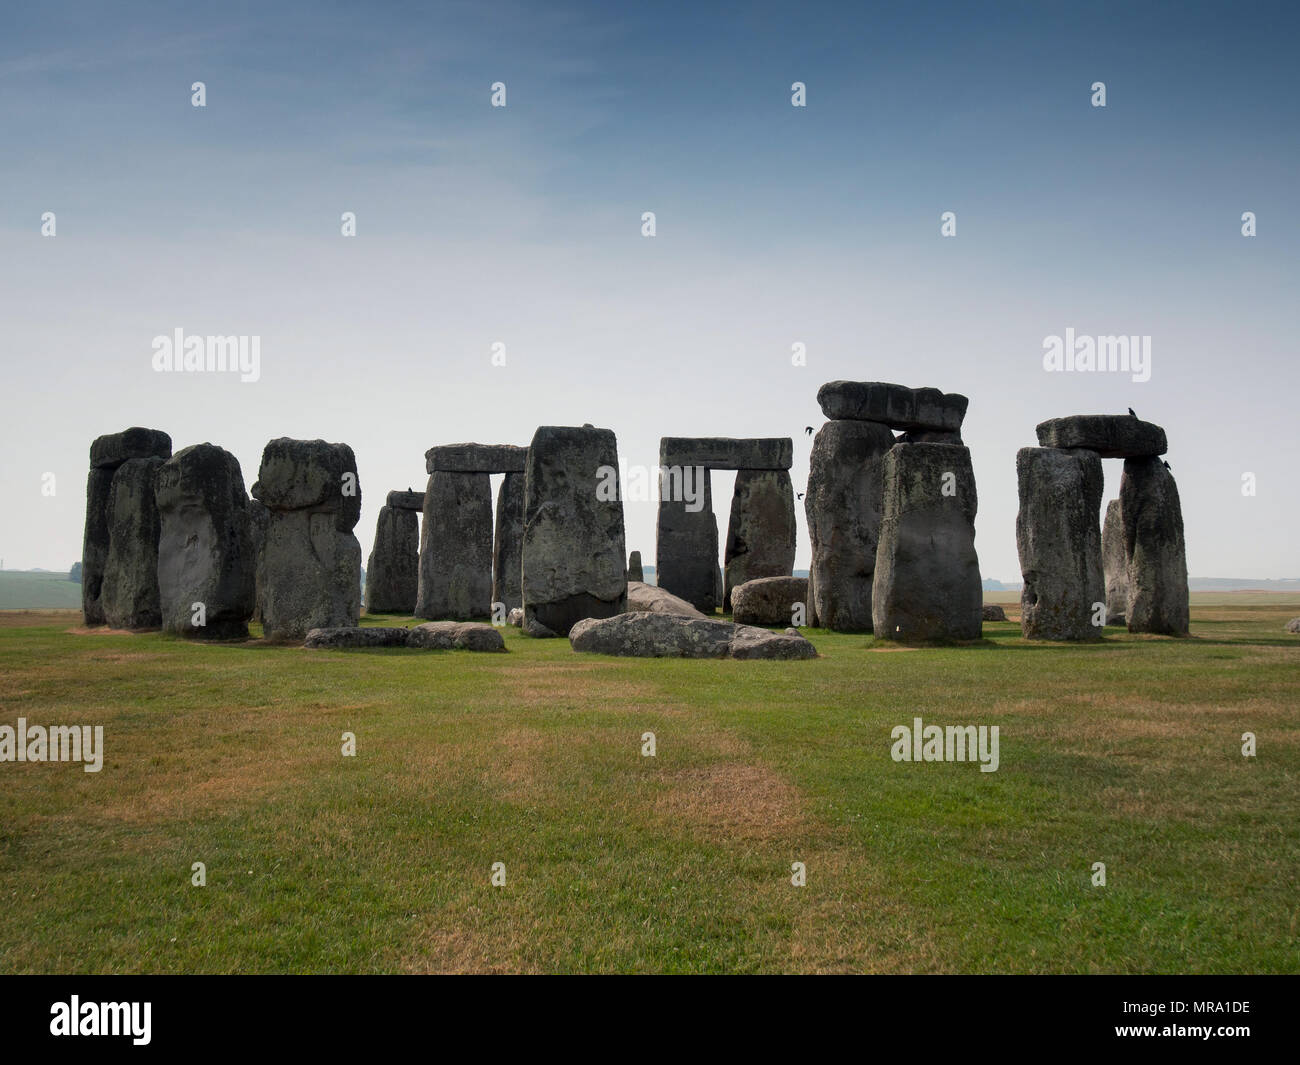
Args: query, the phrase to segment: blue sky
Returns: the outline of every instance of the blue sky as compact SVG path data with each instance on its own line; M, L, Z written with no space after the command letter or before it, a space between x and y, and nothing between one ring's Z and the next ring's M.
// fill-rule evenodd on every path
M966 428L980 490L977 546L986 575L1016 580L1014 456L1043 418L1132 407L1167 428L1194 576L1300 576L1296 553L1297 209L1299 18L1292 5L1164 4L653 5L628 11L614 4L9 4L0 49L0 275L5 327L0 352L10 415L0 426L0 553L8 567L64 567L79 557L87 445L94 436L136 423L167 429L178 447L208 439L236 452L251 488L265 440L283 435L345 440L357 450L365 508L357 533L367 551L385 492L423 482L423 450L455 440L526 443L536 425L593 423L615 429L625 461L653 465L660 435L794 435L797 489L802 489L819 384L838 377L930 385L971 396ZM151 338L179 327L189 333L261 335L261 381L153 373ZM1044 373L1042 340L1065 331L1152 335L1153 378ZM654 504L627 503L628 545L654 557ZM724 532L730 477L717 474L714 488ZM488 106L493 81L507 83L507 108ZM941 212L957 212L957 236L939 237ZM357 213L358 236L339 236L341 212ZM790 107L790 84L806 82L808 107ZM205 81L208 107L191 107L190 84ZM658 235L640 236L641 212L656 212ZM1090 106L1092 82L1107 83L1107 107ZM40 236L44 211L57 213L58 237ZM1259 235L1242 237L1240 215L1255 211ZM808 366L789 365L793 342L807 344ZM494 341L507 344L507 366L490 365ZM1241 496L1242 473L1256 473L1258 495ZM1118 491L1119 463L1107 463L1108 498ZM40 494L44 472L57 474L56 496ZM809 559L802 520L797 566Z

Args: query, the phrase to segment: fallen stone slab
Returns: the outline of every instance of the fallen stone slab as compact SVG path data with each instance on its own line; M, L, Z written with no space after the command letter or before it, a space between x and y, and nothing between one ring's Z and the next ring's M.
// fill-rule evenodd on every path
M773 633L765 629L714 620L644 612L630 612L607 618L582 620L570 630L570 643L575 651L629 657L809 659L818 656L815 647L802 636Z
M172 456L172 443L170 435L160 430L138 427L132 427L121 432L98 437L92 443L90 451L90 464L92 468L116 468L129 459L157 457L165 461Z
M422 624L411 628L393 627L323 627L310 630L304 642L305 647L318 649L402 647L425 650L465 650L483 652L505 652L504 641L500 633L490 625L470 622L441 621Z
M727 470L788 470L792 467L793 447L791 438L662 437L660 444L660 466L666 468L685 466L702 466L708 469Z
M1066 449L1083 448L1095 451L1103 458L1134 458L1159 456L1167 452L1166 432L1159 426L1128 415L1076 415L1047 420L1035 427L1040 446Z
M960 431L969 402L965 395L947 394L935 388L911 388L896 384L881 382L832 381L822 385L816 396L826 418L878 422L898 431L933 430L956 433Z
M627 604L628 612L644 612L670 614L687 617L702 618L707 616L690 603L660 587L630 580L628 584L628 595Z
M1004 609L1001 605L993 604L985 604L982 608L982 620L988 622L1004 622L1008 620L1007 616Z
M808 590L808 578L788 576L758 578L745 582L732 590L731 603L734 623L763 626L790 625L797 608L802 607L804 620L807 616Z
M524 473L528 448L514 445L490 445L474 443L459 443L437 446L426 451L426 473L442 472L499 474L504 473Z
M386 505L393 508L398 509L417 511L422 511L424 506L424 493L409 489L404 491L400 490L389 491L386 500Z

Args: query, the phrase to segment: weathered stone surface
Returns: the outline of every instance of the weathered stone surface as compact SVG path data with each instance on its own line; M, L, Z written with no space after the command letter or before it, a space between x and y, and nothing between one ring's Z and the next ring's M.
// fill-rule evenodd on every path
M1020 508L1017 518L1017 544L1022 573L1021 626L1025 638L1064 641L1100 638L1105 617L1097 617L1097 604L1104 604L1105 587L1103 576L1099 514L1104 483L1100 457L1087 449L1024 448L1016 456Z
M105 620L111 627L127 629L157 629L162 622L158 582L158 550L160 527L154 489L156 472L163 460L157 457L129 459L116 468L110 486L108 508L109 547L105 558L100 600Z
M627 589L623 506L617 486L617 441L612 430L583 427L538 427L528 451L522 567L523 628L532 636L567 635L574 624L584 618L613 616L626 610Z
M526 473L506 473L498 492L493 553L492 603L504 603L507 611L522 605L522 553Z
M1108 503L1101 537L1103 571L1105 586L1105 597L1108 625L1124 624L1128 593L1127 562L1125 551L1120 499L1116 498Z
M482 652L502 652L506 650L502 634L493 625L472 622L438 621L421 624L409 630L408 645L425 649L455 649Z
M92 468L88 474L86 497L86 514L83 541L82 564L82 596L84 624L88 626L103 625L105 620L101 599L104 569L109 550L109 527L108 514L114 468Z
M524 473L527 448L511 445L490 445L474 443L460 443L434 447L425 452L427 473L444 472L469 473Z
M628 582L644 582L644 573L641 555L640 551L631 551L628 566Z
M157 570L163 630L190 638L215 640L248 638L248 621L254 612L256 559L243 477L235 455L208 442L180 449L157 469L155 491L160 523ZM201 614L195 610L195 603L203 604Z
M663 437L660 444L660 467L702 466L708 469L731 470L789 470L792 465L793 448L791 438Z
M986 622L1004 622L1008 620L1007 616L1004 609L1001 605L993 604L984 604L982 608L982 620Z
M490 478L488 474L438 471L430 475L426 491L421 538L416 615L423 618L463 620L490 617L492 597L493 521Z
M895 444L884 460L884 503L872 593L873 629L878 638L909 641L978 639L981 633L982 587L974 541L974 520L977 509L976 488L968 449L954 444Z
M1289 621L1285 627L1286 632L1295 634L1300 633L1300 616Z
M418 597L420 540L417 514L413 510L388 505L380 509L373 546L366 565L365 603L367 614L389 613L414 614Z
M959 432L968 406L968 398L959 394L946 394L935 388L910 388L901 385L881 382L832 381L822 385L818 392L818 401L826 417L832 420L856 420L880 423L899 430L931 430Z
M267 443L252 495L271 511L261 555L263 633L270 640L302 640L312 628L355 627L359 621L361 549L352 531L359 517L361 492L353 450L346 444L280 438Z
M960 445L964 444L960 432L952 431L924 430L914 430L900 434L896 441L900 443L944 443Z
M121 432L98 437L92 443L90 451L90 467L95 468L105 468L114 469L129 459L155 457L165 460L172 456L172 441L168 434L160 430L137 427L133 427Z
M271 511L256 499L248 499L247 506L255 562L254 597L254 609L253 620L263 622L264 582L264 552L267 530L269 526Z
M674 614L680 616L702 618L706 616L685 600L671 594L661 587L654 586L639 582L629 581L628 587L627 608L628 612L644 612Z
M425 494L408 489L404 491L400 490L389 491L386 500L386 505L390 507L419 512L423 512Z
M741 470L736 475L725 550L724 611L730 611L732 589L748 581L760 578L789 576L793 568L797 530L792 485L786 470Z
M895 444L892 432L884 425L871 422L839 420L825 423L814 440L804 504L812 551L809 584L809 624L846 632L870 632L872 628L872 588L883 503L883 468L885 456Z
M662 476L656 530L656 584L706 613L713 613L722 600L717 523L712 504L711 475L706 467L693 466L681 468L681 478Z
M325 627L313 629L307 633L304 647L319 649L397 647L430 650L450 650L454 649L487 652L502 652L506 651L501 634L488 624L441 621L422 624L411 628L389 627Z
M747 581L732 590L731 608L734 621L739 624L770 626L791 624L797 604L803 604L805 620L808 597L808 579L790 576L774 576Z
M1189 594L1185 553L1184 529L1178 490L1172 475L1158 458L1126 458L1120 489L1121 516L1127 565L1128 594L1125 614L1129 631L1185 636L1189 630Z
M798 635L776 634L764 629L734 624L719 620L683 617L679 615L642 612L631 612L604 619L586 619L575 624L570 632L570 641L574 651L634 657L733 658L803 659L816 657L816 650L810 642Z
M1167 450L1166 432L1159 426L1128 415L1076 415L1044 421L1037 426L1036 430L1040 446L1056 448L1085 448L1098 452L1102 458L1131 458L1163 455Z
M522 627L524 615L522 607L516 607L509 610L507 617L507 624L513 627Z

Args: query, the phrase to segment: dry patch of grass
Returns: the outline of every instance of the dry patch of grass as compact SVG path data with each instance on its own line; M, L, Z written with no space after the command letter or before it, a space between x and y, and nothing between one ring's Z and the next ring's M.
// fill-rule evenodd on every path
M655 806L660 816L692 832L713 839L771 840L792 837L806 826L805 803L797 788L767 767L757 763L724 762L679 770L665 776L663 791L656 797Z

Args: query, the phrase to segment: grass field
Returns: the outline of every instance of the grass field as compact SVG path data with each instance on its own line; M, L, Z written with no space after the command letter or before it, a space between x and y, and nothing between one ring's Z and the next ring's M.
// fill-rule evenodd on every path
M61 573L8 570L0 572L0 610L39 608L81 608L81 586L79 582L68 581L66 572Z
M981 646L909 650L874 647L871 638L808 631L823 657L809 662L626 660L574 655L566 641L535 641L507 629L508 655L396 650L329 652L250 644L204 647L157 635L80 634L75 613L0 613L0 724L103 724L107 753L98 775L73 764L0 764L0 970L7 972L553 971L1300 972L1300 639L1281 630L1300 609L1295 597L1226 594L1194 598L1192 639L1141 638L1113 629L1095 646L1029 645L1013 623L987 625ZM1001 768L982 774L976 764L893 763L889 730L917 716L932 724L999 725ZM357 734L357 757L340 756L342 732ZM206 863L207 887L190 886L193 862ZM1258 757L1241 756L1245 731L1258 735ZM807 887L790 884L794 861L806 863ZM1092 863L1106 863L1107 887L1092 886ZM657 756L641 757L644 732L656 733ZM490 885L492 863L505 862L506 886Z

